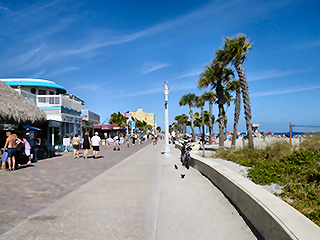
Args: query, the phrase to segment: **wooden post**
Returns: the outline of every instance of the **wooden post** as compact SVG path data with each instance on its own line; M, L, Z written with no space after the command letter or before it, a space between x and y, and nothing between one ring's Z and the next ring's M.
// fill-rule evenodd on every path
M292 147L292 124L290 121L289 125L290 139L290 144Z

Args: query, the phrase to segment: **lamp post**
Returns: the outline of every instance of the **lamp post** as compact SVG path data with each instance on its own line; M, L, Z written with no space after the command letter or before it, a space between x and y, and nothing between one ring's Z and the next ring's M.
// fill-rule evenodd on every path
M165 101L165 148L164 153L165 157L167 157L171 156L169 145L169 128L168 111L168 100L169 88L167 84L168 82L166 81L164 85L163 90Z

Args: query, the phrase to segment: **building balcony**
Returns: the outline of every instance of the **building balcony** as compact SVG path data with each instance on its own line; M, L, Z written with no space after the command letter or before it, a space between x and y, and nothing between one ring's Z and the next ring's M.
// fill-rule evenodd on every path
M81 102L71 99L67 96L59 95L36 95L36 104L40 109L45 110L59 110L66 111L77 114L81 114Z
M83 120L97 124L100 123L100 115L97 114L92 112L87 109L83 110L82 109L82 114Z

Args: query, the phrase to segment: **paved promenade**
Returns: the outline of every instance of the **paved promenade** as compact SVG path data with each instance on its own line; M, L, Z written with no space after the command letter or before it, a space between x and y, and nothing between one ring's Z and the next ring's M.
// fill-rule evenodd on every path
M187 170L181 167L179 159L179 151L171 146L172 157L166 158L160 153L164 148L162 141L156 146L146 143L125 148L118 152L112 152L110 147L104 146L101 152L104 157L97 160L74 159L69 153L55 159L43 160L30 167L11 173L2 171L0 175L2 182L1 214L1 227L3 223L6 227L0 229L5 233L1 235L0 239L144 239L148 240L155 239L163 240L182 239L256 239L253 234L235 209L215 187L195 169ZM24 186L10 189L13 181L19 181ZM18 207L13 207L9 212L10 201L16 201L13 205L20 203ZM39 186L38 190L24 190L29 186ZM22 177L22 171L34 171L27 176ZM50 167L41 166L50 162ZM179 169L173 168L175 163ZM180 174L186 174L183 179ZM16 197L20 198L17 202Z

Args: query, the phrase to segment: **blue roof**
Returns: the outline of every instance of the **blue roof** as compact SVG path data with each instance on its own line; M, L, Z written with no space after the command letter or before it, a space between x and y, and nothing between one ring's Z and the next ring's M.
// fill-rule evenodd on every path
M0 80L4 82L10 86L25 86L44 87L53 88L57 89L62 90L62 93L66 93L67 92L66 89L59 85L58 85L52 81L48 80L40 79L19 78L14 78L10 79L0 79Z

